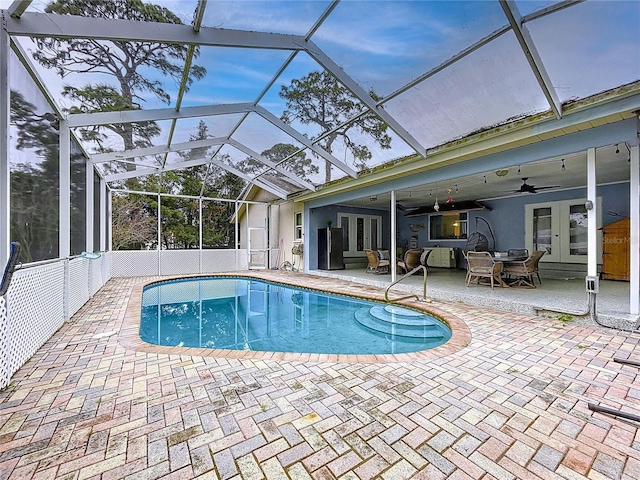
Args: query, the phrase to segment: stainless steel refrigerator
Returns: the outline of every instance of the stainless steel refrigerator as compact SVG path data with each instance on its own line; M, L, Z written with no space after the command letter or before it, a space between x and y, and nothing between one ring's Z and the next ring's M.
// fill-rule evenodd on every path
M318 229L318 268L324 270L331 270L344 269L343 252L343 234L341 228L335 228L327 227Z

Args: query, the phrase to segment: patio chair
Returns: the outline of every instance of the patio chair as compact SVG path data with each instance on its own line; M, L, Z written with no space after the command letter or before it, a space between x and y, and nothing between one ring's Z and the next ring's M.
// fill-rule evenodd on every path
M423 249L414 248L406 251L402 260L397 260L397 267L400 269L401 273L405 274L411 271L420 265L421 265L421 258L424 252ZM426 258L424 263L426 264ZM431 250L428 251L431 252Z
M505 286L504 282L502 281L501 276L503 269L503 263L499 261L495 261L492 255L488 252L480 252L468 251L466 255L467 257L467 265L466 286L468 287L473 280L479 285L481 278L489 278L492 290L496 283L501 286Z
M365 249L366 257L367 255L368 264L366 269L366 273L390 273L390 256L388 250L380 250L376 251L369 249Z
M514 276L516 279L512 286L522 286L531 288L535 288L535 285L533 277L534 273L536 275L540 284L542 283L540 278L538 265L541 258L546 252L544 251L535 251L524 260L522 261L512 261L507 263L504 267L504 273L509 276Z

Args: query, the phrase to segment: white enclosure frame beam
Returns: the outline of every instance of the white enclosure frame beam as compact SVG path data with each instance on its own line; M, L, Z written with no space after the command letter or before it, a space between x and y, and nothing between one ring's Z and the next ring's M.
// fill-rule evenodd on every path
M336 78L376 115L389 126L389 128L393 131L417 153L426 159L426 148L412 135L393 117L388 113L356 82L348 75L327 55L316 45L312 41L308 41L306 50L309 55L328 71L332 73Z
M522 17L514 0L499 0L502 8L530 66L553 112L557 119L562 119L562 107L552 82L546 70L528 29L522 20Z
M107 216L108 210L108 199L110 196L107 190L106 181L101 177L99 186L100 190L99 205L99 224L100 228L99 235L99 248L101 252L107 251L108 238L108 230L107 219L111 217Z
M86 162L86 184L85 197L86 201L85 214L86 221L85 228L85 250L88 252L94 252L94 172L93 166L88 162Z
M135 149L118 151L91 155L91 162L94 164L116 161L121 161L132 158L158 155L169 152L178 152L191 149L202 148L223 144L229 141L228 137L213 137L205 139L173 144L171 147L161 145Z
M111 112L98 112L92 113L72 114L68 116L68 120L70 128L85 127L99 125L115 124L189 118L233 114L255 111L254 105L250 103L237 103L233 104L209 105L185 107L178 112L173 108L138 110L130 110Z
M207 157L204 157L200 159L196 159L170 165L164 168L159 166L155 167L152 166L138 169L133 171L129 171L108 175L104 177L107 182L118 181L145 175L158 174L163 172L192 167L211 163L211 159Z
M630 254L630 313L636 315L640 315L640 149L636 140L636 145L630 147Z
M355 170L333 156L267 110L251 103L238 103L233 104L187 107L178 112L174 109L139 110L115 112L100 112L84 114L73 114L68 117L69 125L74 128L95 125L117 124L183 118L204 117L209 116L242 113L256 113L269 122L350 176L356 178L358 174Z
M66 121L60 119L59 140L59 243L59 258L66 258L70 256L71 207L71 196L70 189L71 179L70 156L70 131Z
M394 283L396 280L396 263L397 235L396 237L397 226L396 191L391 189L390 203L391 241L390 240L391 250L390 254L391 262L390 268L391 270L391 283Z
M168 152L178 152L191 149L208 147L216 145L229 145L245 153L260 162L272 168L286 177L299 186L310 190L315 191L316 187L311 183L298 177L298 176L275 163L241 143L227 137L218 137L175 144L170 147L164 146L156 146L124 151L93 155L92 159L92 163L104 163L114 161L122 161L124 159L156 155ZM165 171L175 168L181 168L185 166L182 162L162 167L147 167L156 171L148 171L148 173L156 173L160 170ZM139 176L141 170L136 170L132 176Z
M173 44L188 44L208 46L286 50L305 50L304 37L298 35L271 33L204 27L197 31L190 25L163 23L162 28L158 28L158 23L116 19L111 18L107 19L69 15L53 15L25 11L19 19L9 18L7 22L7 28L10 35L34 37L78 38L101 40L155 42Z
M588 250L587 261L587 276L597 277L598 253L598 229L597 220L598 216L597 199L596 156L596 149L593 147L587 149L587 184L586 188L587 196L587 200L592 202L592 208L588 210L587 225L587 232L588 236L587 243Z
M10 16L16 18L20 18L21 16L26 10L32 2L32 0L15 0L8 8L7 10Z
M223 162L212 158L211 163L239 177L248 182L252 183L277 196L282 199L286 199L288 193L274 186L268 184L262 181L253 180L251 177L231 166Z
M335 157L319 146L314 144L314 142L297 131L267 110L259 106L252 106L255 112L278 128L286 133L341 170L345 173L354 178L357 178L357 172L346 164Z
M10 166L9 162L10 154L10 87L9 82L10 38L6 31L0 26L0 268L3 272L9 257L10 249Z
M226 142L229 146L230 145L280 173L296 184L311 191L315 191L316 187L312 183L302 179L284 168L243 144L232 139Z

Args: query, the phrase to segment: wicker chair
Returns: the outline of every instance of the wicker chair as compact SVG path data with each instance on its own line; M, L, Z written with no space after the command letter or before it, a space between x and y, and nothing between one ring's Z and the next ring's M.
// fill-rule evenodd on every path
M402 260L399 259L397 262L397 266L401 272L405 274L411 271L420 265L421 265L421 258L425 250L421 249L414 248L406 251ZM425 262L426 265L426 259Z
M390 262L389 257L388 250L382 250L387 252L386 259L382 259L379 251L375 251L370 249L365 249L366 257L367 255L368 264L366 269L366 273L390 273Z
M542 283L540 278L538 265L541 258L546 252L544 251L535 251L524 260L520 262L510 262L505 265L504 269L504 273L509 276L514 276L516 280L512 285L532 288L536 288L533 277L534 273L536 275L540 284Z
M502 281L501 276L504 266L502 262L495 260L489 252L481 252L467 251L467 268L466 283L467 288L473 280L479 284L481 278L489 278L492 290L496 283L501 286L506 286L506 284Z

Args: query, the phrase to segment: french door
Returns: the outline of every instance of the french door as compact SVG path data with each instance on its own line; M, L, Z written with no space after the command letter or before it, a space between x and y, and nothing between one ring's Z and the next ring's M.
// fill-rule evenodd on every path
M377 215L338 213L338 224L342 228L343 240L343 256L365 256L364 249L371 249L375 250L382 247L382 217Z
M587 245L588 241L587 212L585 205L585 199L574 199L576 200L549 202L525 205L525 244L530 253L534 251L541 250L546 252L540 261L545 262L580 263L587 263ZM597 210L598 214L597 223L599 229L601 225L601 198L597 198ZM598 256L601 256L601 231L598 230Z

